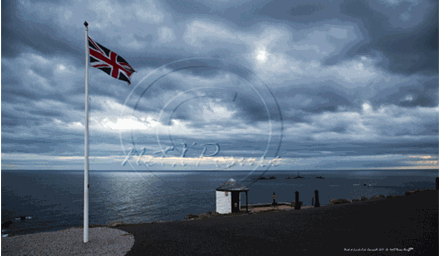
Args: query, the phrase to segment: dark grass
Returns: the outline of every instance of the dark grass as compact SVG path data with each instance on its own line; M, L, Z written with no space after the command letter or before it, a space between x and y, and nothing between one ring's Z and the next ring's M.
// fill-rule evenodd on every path
M215 218L187 221L126 225L116 227L133 234L136 241L127 256L140 255L322 255L439 255L439 226L438 207L439 198L438 191L423 191L412 195L376 199L353 203L323 206L323 207L304 210L283 211L261 214L244 215L232 217ZM415 248L410 252L346 252L343 248L366 249L385 248L392 249Z

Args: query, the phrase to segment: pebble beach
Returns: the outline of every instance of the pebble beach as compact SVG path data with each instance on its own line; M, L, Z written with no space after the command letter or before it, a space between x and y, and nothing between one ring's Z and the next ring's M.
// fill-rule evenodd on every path
M89 243L83 243L83 228L74 228L53 232L46 232L1 238L2 255L19 256L44 255L51 256L68 255L115 256L122 256L127 254L134 244L134 238L132 234L121 230L105 227L89 228Z

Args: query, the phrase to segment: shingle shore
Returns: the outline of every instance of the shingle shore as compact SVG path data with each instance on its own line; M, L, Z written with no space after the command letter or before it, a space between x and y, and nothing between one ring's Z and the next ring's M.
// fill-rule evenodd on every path
M57 256L64 255L89 255L98 256L102 255L113 256L123 256L130 250L134 243L134 239L133 235L121 230L103 227L89 228L89 243L83 244L83 228L72 228L54 232L46 232L8 237L2 238L1 243L1 255L9 255L13 256L28 255L26 256L37 255Z

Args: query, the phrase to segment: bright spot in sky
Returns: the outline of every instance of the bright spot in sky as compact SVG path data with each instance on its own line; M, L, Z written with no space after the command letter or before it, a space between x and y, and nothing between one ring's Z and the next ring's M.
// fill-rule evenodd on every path
M150 128L141 120L139 120L135 118L118 118L115 120L110 120L109 118L105 118L102 122L103 125L110 128L114 130L121 130L125 131L130 130L144 130Z
M235 112L229 110L224 106L211 102L209 103L209 108L206 108L203 110L202 117L205 121L209 122L213 120L217 121L231 118Z
M258 61L263 62L263 63L266 62L268 53L264 50L260 50L257 55L257 57L256 57Z
M363 111L367 113L371 112L372 110L372 108L370 104L366 103L365 102L362 106Z
M64 71L66 68L64 65L60 64L59 63L58 68L60 71Z
M404 99L403 101L412 101L413 100L413 96L411 95L407 95Z

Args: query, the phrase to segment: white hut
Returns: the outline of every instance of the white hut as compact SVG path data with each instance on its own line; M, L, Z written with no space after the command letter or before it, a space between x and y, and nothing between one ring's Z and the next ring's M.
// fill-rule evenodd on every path
M241 209L241 196L240 192L245 192L246 194L246 212L248 212L248 195L247 193L250 190L239 183L232 178L216 189L216 212L222 214L237 212Z

